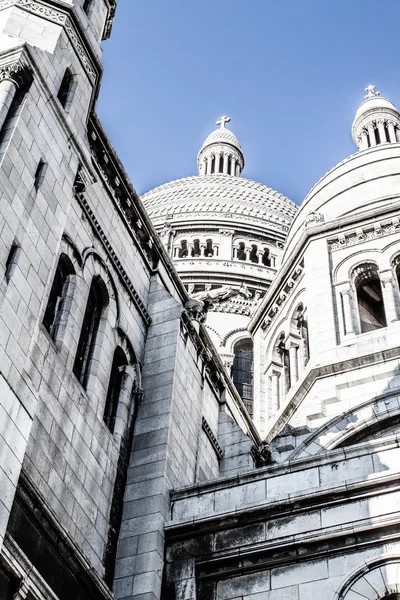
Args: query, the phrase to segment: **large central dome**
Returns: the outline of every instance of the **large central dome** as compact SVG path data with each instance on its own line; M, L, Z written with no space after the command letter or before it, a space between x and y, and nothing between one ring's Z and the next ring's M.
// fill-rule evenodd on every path
M282 231L286 232L297 212L297 206L287 198L278 192L262 184L244 178L218 173L201 176L194 176L176 180L156 188L145 194L142 199L150 216L156 225L170 218L176 218L180 215L187 217L187 213L191 213L194 219L204 219L207 213L211 213L209 218L223 220L231 220L233 215L238 215L242 225L251 218L258 226L275 227Z
M200 175L176 180L153 189L141 198L190 295L208 306L206 326L225 363L230 367L235 356L246 357L251 362L251 343L247 329L249 320L271 283L280 264L283 246L290 226L297 212L297 206L282 194L265 185L241 177L245 162L244 154L236 135L225 127L230 118L222 117L217 123L220 127L211 133L202 144L197 160ZM244 400L250 405L249 397L251 386L242 381L238 388Z

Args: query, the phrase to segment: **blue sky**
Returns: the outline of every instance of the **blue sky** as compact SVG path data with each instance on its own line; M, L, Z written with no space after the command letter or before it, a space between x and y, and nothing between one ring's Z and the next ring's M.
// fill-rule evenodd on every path
M379 3L374 0L119 0L112 38L103 43L104 76L97 111L135 187L140 194L162 183L197 173L196 157L203 140L215 127L215 121L224 113L233 119L228 127L235 132L245 152L246 166L243 175L272 187L299 203L318 179L338 162L356 150L351 135L352 119L369 83L374 83L382 94L400 107L398 1L389 0Z

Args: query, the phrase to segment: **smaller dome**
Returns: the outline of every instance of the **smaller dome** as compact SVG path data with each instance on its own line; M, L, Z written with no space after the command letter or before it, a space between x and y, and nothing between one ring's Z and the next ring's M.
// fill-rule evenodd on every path
M374 85L370 85L364 90L368 93L364 96L364 100L358 107L352 127L352 136L354 141L360 150L364 150L384 143L396 143L399 137L400 123L400 114L394 104L380 95L380 92L376 90Z
M234 133L226 128L226 124L230 122L231 118L223 116L215 123L220 127L208 135L201 148L197 159L200 175L205 175L221 173L236 176L240 176L243 170L245 162L243 151L237 138Z
M367 112L375 110L385 110L389 109L398 112L394 104L385 98L380 96L373 96L365 99L360 105L357 110L354 121L355 121Z
M240 144L235 134L231 131L225 128L218 128L208 135L201 148L200 152L208 146L215 144L229 144L236 148L241 152L243 152Z

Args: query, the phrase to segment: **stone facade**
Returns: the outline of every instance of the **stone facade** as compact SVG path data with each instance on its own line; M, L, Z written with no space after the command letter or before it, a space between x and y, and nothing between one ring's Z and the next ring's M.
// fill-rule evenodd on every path
M223 116L197 157L200 175L160 187L145 197L154 225L131 184L94 111L102 71L100 42L109 36L116 6L114 0L0 0L0 597L4 599L238 600L395 599L400 596L399 443L400 214L398 209L400 151L397 109L370 86L354 120L353 133L360 150L339 164L315 185L299 210L276 191L241 178L245 155ZM226 368L234 342L248 336L254 341L254 381L252 419ZM169 217L165 211L171 198L184 208Z

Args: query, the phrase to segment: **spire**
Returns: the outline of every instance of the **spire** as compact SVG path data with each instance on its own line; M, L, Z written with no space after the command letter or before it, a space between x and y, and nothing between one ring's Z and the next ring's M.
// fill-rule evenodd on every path
M226 124L231 121L230 117L222 116L215 124L219 127L209 135L204 142L198 156L199 175L222 174L236 176L240 176L244 167L244 155L242 149L238 140L233 132L227 129Z
M386 143L395 143L400 141L400 114L392 102L381 96L380 92L376 90L376 86L370 84L365 88L366 94L363 101L357 110L353 124L352 131L353 140L357 145L359 150L363 150Z

